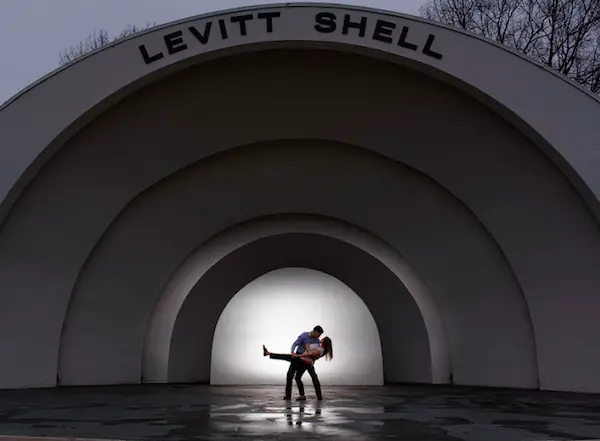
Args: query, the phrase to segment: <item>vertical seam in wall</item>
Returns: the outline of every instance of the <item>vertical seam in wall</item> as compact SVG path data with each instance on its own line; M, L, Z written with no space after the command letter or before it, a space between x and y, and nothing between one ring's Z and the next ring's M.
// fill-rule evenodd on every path
M496 248L506 265L516 285L521 296L528 320L527 321L531 336L533 348L533 360L535 372L535 379L538 390L540 387L540 377L538 357L537 341L535 331L533 324L533 319L527 298L523 289L520 281L501 245L500 244L486 226L469 206L444 186L436 180L418 170L412 169L417 173L423 174L427 178L433 180L441 188L445 191L462 206L482 229L494 244ZM402 163L402 166L410 167Z
M61 331L57 351L56 370L57 378L61 378L61 362L63 351L63 341L67 325L68 318L71 312L74 299L81 282L81 280L86 269L97 253L98 253L102 243L113 227L123 216L129 206L136 200L138 195L136 195L128 202L125 205L109 223L103 231L98 237L84 261L77 274L75 281L72 286L64 313L61 327Z

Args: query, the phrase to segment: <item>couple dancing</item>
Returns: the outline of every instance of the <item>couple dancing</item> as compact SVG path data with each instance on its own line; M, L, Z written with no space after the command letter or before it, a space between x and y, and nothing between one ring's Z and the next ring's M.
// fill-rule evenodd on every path
M268 356L272 359L288 361L290 364L287 374L284 400L291 400L292 379L295 378L298 389L300 395L296 401L305 401L306 399L302 377L306 371L308 371L313 383L318 400L322 400L322 394L319 380L314 368L314 364L316 360L324 356L328 360L333 359L332 344L330 337L324 337L321 341L320 337L323 333L322 326L317 326L310 332L305 332L298 337L291 347L291 354L278 354L270 352L263 344L263 355Z

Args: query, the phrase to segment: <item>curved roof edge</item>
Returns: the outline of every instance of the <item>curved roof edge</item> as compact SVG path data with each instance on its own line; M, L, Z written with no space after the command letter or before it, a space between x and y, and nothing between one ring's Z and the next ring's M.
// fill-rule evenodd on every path
M374 13L408 19L443 28L485 42L519 57L558 77L600 103L600 97L578 83L552 68L516 50L485 37L448 25L421 17L390 10L338 3L302 2L261 4L217 10L163 23L114 42L109 43L49 72L13 95L0 105L0 111L38 85L64 70L98 53L108 50L125 42L166 28L205 18L244 11L272 8L314 7L325 8L341 8Z

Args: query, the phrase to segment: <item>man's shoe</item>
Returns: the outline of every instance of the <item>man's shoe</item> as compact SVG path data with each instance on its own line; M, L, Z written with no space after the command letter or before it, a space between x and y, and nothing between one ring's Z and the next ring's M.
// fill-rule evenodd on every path
M296 401L306 401L307 397L306 399L306 396L301 396L297 398Z
M286 401L287 401L291 400L291 397L287 396L284 396L282 399Z

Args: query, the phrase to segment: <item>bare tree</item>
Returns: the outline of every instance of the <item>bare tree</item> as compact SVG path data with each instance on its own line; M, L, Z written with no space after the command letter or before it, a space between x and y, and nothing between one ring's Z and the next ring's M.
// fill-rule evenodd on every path
M431 0L419 10L423 17L481 35L519 51L544 64L553 68L596 93L600 93L600 0Z
M153 22L141 27L130 25L123 29L118 35L113 38L111 38L106 30L95 31L82 40L77 44L66 49L60 53L59 63L62 65L69 63L105 45L116 42L155 26Z

